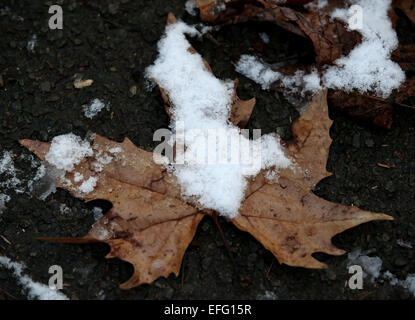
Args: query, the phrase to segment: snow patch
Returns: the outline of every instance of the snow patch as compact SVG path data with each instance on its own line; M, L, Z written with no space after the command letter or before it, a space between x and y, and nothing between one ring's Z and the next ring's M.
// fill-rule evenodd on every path
M260 37L262 41L266 44L268 44L270 41L270 39L267 33L263 32L259 34Z
M19 284L23 287L22 293L26 293L29 300L37 299L40 300L70 300L67 296L60 292L56 290L52 289L45 285L34 281L28 276L23 274L24 265L16 262L11 261L10 258L4 256L0 256L0 265L12 271L13 271L13 276L17 279Z
M409 293L410 291L412 295L415 296L415 274L411 274L407 276L407 277L402 284L404 288L408 289Z
M34 50L37 43L37 36L35 33L31 38L30 42L29 40L27 44L27 49L28 51L33 53L36 50Z
M87 141L83 141L80 137L73 134L72 132L68 134L61 135L53 138L49 151L46 155L45 158L48 163L54 166L58 169L61 169L70 172L74 170L74 166L80 163L85 157L94 155L92 149Z
M364 277L369 276L371 281L371 282L375 282L376 279L380 276L380 272L382 267L382 260L378 257L371 257L366 255L367 252L363 252L362 253L360 249L356 249L348 254L349 261L348 266L353 265L360 265L364 272Z
M75 172L74 175L74 182L78 182L82 181L84 177L81 173L77 172Z
M322 9L328 5L328 0L316 0L314 1L309 3L304 6L306 8L312 11L316 11L320 9Z
M298 92L303 95L308 92L313 94L322 89L320 82L320 78L315 69L311 74L307 74L303 71L299 70L292 76L288 76L276 71L272 70L270 66L265 63L255 56L247 55L242 55L236 66L236 71L240 73L261 85L262 89L267 90L270 88L271 84L277 81L280 81L281 85L294 93ZM304 89L300 92L299 88L303 88Z
M61 205L60 203L59 210L60 214L64 214L63 215L67 214L71 212L71 209L67 206L65 205L67 204L62 203Z
M6 207L6 204L9 200L10 202L10 196L9 196L6 194L0 194L0 215L3 212Z
M21 165L28 166L34 169L37 168L35 176L28 180L21 171L15 168L13 157L11 151L4 151L1 159L0 160L0 174L4 180L0 182L0 188L3 190L8 190L13 193L24 194L22 193L33 195L41 200L45 200L49 194L56 191L56 188L54 183L57 169L53 169L49 167L45 167L40 160L36 159L31 155L21 154L18 159L25 162ZM0 211L5 210L5 204L11 199L11 195L2 194L0 202ZM31 162L28 165L27 162Z
M21 181L17 176L16 170L14 164L12 157L12 153L9 151L4 151L3 154L2 158L0 160L0 174L4 176L4 180L0 183L0 187L2 188L13 189L18 193L23 193L23 189L18 189L18 185L19 187L21 183Z
M382 265L382 261L378 256L370 257L365 254L370 254L374 250L363 252L359 249L356 249L348 254L348 260L349 258L348 266L355 265L360 265L364 272L364 277L369 276L372 283L374 283L376 280L383 283L386 279L392 286L400 286L408 290L415 298L415 274L409 274L405 280L400 280L393 274L388 270L381 274Z
M278 300L278 297L274 292L267 290L262 294L258 294L256 299L259 300Z
M384 279L389 281L389 283L393 286L400 286L406 289L415 297L415 274L408 274L405 280L400 280L393 274L389 271L386 271L383 275Z
M103 216L103 210L99 207L95 207L93 208L93 212L94 220L96 221L100 220Z
M93 191L96 186L98 180L97 178L92 176L93 177L89 177L88 180L82 182L82 183L79 187L79 191L82 193L87 194Z
M91 119L97 115L103 108L107 107L106 104L99 99L97 98L95 98L91 103L90 105L84 105L83 108L85 117Z

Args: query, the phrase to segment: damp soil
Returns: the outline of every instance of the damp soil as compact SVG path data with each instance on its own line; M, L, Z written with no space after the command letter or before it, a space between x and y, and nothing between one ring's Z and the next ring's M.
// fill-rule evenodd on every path
M55 136L71 132L83 137L96 133L117 141L127 137L138 146L150 151L156 146L152 139L154 130L167 127L169 123L159 91L144 80L144 69L153 62L157 54L157 42L162 35L168 11L189 23L200 22L184 11L184 0L160 0L144 1L122 0L57 1L1 0L0 5L0 114L0 152L11 151L15 158L15 166L21 179L31 180L36 172L28 160L30 152L19 145L16 140L24 138L48 141ZM94 221L93 207L99 206L108 211L110 204L102 201L87 204L61 189L41 200L32 192L15 193L12 189L0 190L12 197L0 217L0 254L27 265L26 273L36 281L48 284L50 265L62 265L64 276L64 293L72 299L298 299L409 299L413 296L402 288L383 281L372 282L365 278L363 290L352 290L345 284L349 277L347 254L342 256L314 255L329 266L324 270L311 270L280 265L273 255L251 236L220 217L219 222L231 250L233 263L214 222L208 216L200 224L195 237L185 254L180 274L129 290L121 290L118 286L130 277L133 270L131 265L118 259L104 259L109 250L106 244L76 245L39 242L36 237L71 237L85 235ZM334 121L331 131L332 142L327 168L333 175L321 181L313 192L328 200L390 215L396 220L366 223L334 237L335 245L347 251L361 249L383 260L382 272L389 271L402 280L415 271L414 250L401 244L415 244L415 196L415 111L401 107L396 109L393 127L387 131L330 110L330 116ZM217 43L208 39L191 39L193 45L210 64L216 76L225 79L240 78L238 93L241 98L257 97L257 103L248 127L261 128L263 133L276 132L286 139L290 138L291 123L298 117L298 111L281 94L261 90L260 86L236 73L232 64L239 55L246 53L258 55L268 62L283 61L298 62L305 59L313 59L311 44L270 24L247 23L228 27L213 33ZM0 268L0 299L27 299L10 271ZM62 31L48 29L48 6L56 3L63 6L64 24ZM96 97L110 106L91 119L85 118L82 106L91 102ZM413 42L414 28L404 17L400 17L398 30L401 42ZM77 77L94 80L93 85L79 90L72 85ZM27 49L27 44L36 34L36 44L33 51ZM259 35L265 31L271 42L263 44ZM415 100L405 103L415 105Z

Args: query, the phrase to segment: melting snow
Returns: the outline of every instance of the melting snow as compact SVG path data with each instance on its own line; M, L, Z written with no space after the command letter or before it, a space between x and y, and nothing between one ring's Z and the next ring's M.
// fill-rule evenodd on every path
M400 286L408 290L411 294L415 296L415 274L409 274L405 280L400 280L393 274L387 270L382 275L381 271L383 262L380 258L375 256L371 258L365 254L370 254L372 251L361 252L360 248L348 253L348 260L349 258L348 266L353 265L360 265L364 272L364 277L369 276L372 283L374 283L376 280L380 282L388 281L392 286Z
M9 196L6 194L0 194L0 213L2 213L6 207L6 204L9 200L10 202L10 196Z
M405 280L400 280L393 274L389 271L386 271L383 276L385 280L388 280L391 285L394 286L400 286L406 289L415 297L415 274L408 274Z
M99 207L94 207L93 210L94 220L96 221L100 220L103 216L103 210Z
M84 105L83 108L85 117L91 119L97 115L106 105L102 101L97 98L93 100L90 105Z
M264 32L263 32L259 34L262 41L266 44L268 44L270 40L268 34Z
M46 161L58 169L64 170L70 172L74 170L74 166L80 163L83 158L94 155L92 149L87 141L84 141L79 137L71 133L63 135L57 136L53 138L49 151L45 157Z
M81 185L79 187L80 192L85 193L85 194L89 193L93 191L97 183L98 179L95 177L89 177L88 180L83 181Z
M299 70L292 76L288 76L276 71L274 71L267 65L257 57L249 55L242 55L236 66L236 71L242 74L261 85L264 90L269 89L271 84L276 81L280 81L282 86L293 92L298 92L298 88L302 87L304 89L301 93L303 94L307 92L315 93L321 90L320 79L316 71L314 71L310 74L307 74L303 71Z
M37 36L35 33L31 38L31 39L32 40L28 41L27 46L27 50L30 52L34 52L35 50L34 51L37 41Z
M362 253L360 248L349 253L348 256L349 260L350 260L348 265L360 265L364 272L364 277L369 276L371 281L373 282L380 276L380 272L382 267L382 260L378 257L370 257Z
M27 293L28 299L51 300L70 300L67 296L60 292L56 290L52 289L45 285L34 281L28 276L23 274L24 266L19 263L11 261L8 257L0 256L0 265L12 271L13 271L13 276L17 279L19 283L23 288L22 293Z

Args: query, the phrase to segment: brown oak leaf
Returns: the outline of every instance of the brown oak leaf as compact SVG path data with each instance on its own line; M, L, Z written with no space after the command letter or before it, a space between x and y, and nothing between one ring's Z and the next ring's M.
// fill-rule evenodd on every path
M49 241L72 243L104 242L112 248L106 258L117 257L134 265L134 272L131 278L120 286L125 289L152 282L159 277L166 277L173 273L178 275L185 250L191 241L202 218L206 215L218 216L216 212L199 208L193 203L182 200L179 186L174 175L168 173L164 167L154 162L152 153L137 147L127 138L121 143L96 135L92 145L93 155L85 158L70 172L66 172L64 178L56 177L56 186L69 190L75 196L88 202L97 199L109 200L113 207L94 225L86 236L79 238L40 238ZM315 195L312 190L320 180L331 174L325 170L331 141L329 130L332 123L328 116L326 91L315 96L309 107L292 125L293 139L284 143L287 154L296 164L296 169L285 169L281 171L277 182L268 180L264 171L249 182L246 193L237 218L229 220L242 230L249 232L274 254L280 263L309 268L323 268L327 266L311 256L317 251L340 256L344 251L332 246L331 237L345 230L371 220L393 220L390 216L361 210L356 207L343 205L327 201ZM33 152L44 161L51 143L31 140L19 140L21 144ZM234 123L242 125L253 104L234 98L239 107L232 108ZM75 173L83 174L84 179L97 178L97 184L92 192L85 194L79 191L80 182L75 179ZM111 153L112 161L103 166L99 159L118 148L117 154ZM164 93L164 99L167 104L169 99ZM245 114L242 118L237 113Z

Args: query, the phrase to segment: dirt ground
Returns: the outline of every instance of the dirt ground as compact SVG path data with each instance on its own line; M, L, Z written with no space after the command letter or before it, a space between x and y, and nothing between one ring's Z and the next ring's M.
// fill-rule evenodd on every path
M145 68L154 61L157 53L156 45L164 30L167 13L171 12L188 23L196 23L199 19L186 13L184 7L185 0L112 0L64 1L0 0L0 72L4 81L0 85L0 152L11 151L15 156L15 167L22 182L32 179L36 172L28 159L30 152L17 144L18 139L26 138L47 141L58 135L72 132L82 137L94 132L120 142L126 135L138 146L151 151L156 144L152 139L154 130L168 126L168 121L158 89L148 90L143 76ZM373 283L366 278L363 290L351 290L345 283L349 279L347 254L336 257L316 253L317 258L329 265L327 270L309 270L282 265L250 235L238 230L224 219L219 222L230 245L237 267L232 263L214 222L206 217L200 225L194 240L186 252L179 277L170 276L125 292L117 287L132 274L132 266L120 260L103 258L109 249L105 244L77 245L46 243L34 239L41 236L66 237L85 235L94 221L93 208L100 205L105 211L110 207L107 202L86 203L59 189L44 201L36 198L36 187L33 192L15 193L12 189L0 190L12 197L0 218L0 233L9 243L0 238L0 254L27 265L26 271L34 280L47 284L49 265L61 265L64 273L64 293L72 299L387 299L413 299L412 295L403 288L380 279ZM346 231L333 239L336 246L348 251L356 249L369 250L383 261L382 272L389 271L402 280L415 271L414 250L401 244L415 244L415 223L413 218L415 205L415 110L397 107L392 129L387 131L349 117L341 113L331 111L330 115L334 122L330 132L333 140L327 167L334 175L318 183L314 193L328 200L392 215L395 221L371 222ZM231 59L245 53L260 55L269 62L311 49L310 45L272 25L250 23L226 27L213 35L228 53L221 52L211 41L192 39L192 44L211 65L216 76L222 78L240 78L239 96L244 99L256 96L257 104L248 128L261 128L263 133L276 132L289 139L291 122L298 116L298 111L279 94L261 90L260 86L235 72ZM9 271L0 267L0 299L23 299L27 298ZM63 31L48 29L49 4L62 4L64 17ZM91 120L85 117L82 106L91 102L96 97L110 105ZM415 35L413 26L401 16L398 31L401 42L413 42ZM79 90L72 87L76 75L95 80L92 86ZM260 41L260 32L266 32L271 40L260 54L251 44ZM33 51L27 49L27 44L36 34L36 44ZM379 167L377 163L388 164L391 168ZM61 212L63 203L68 209ZM415 105L414 99L406 103Z

